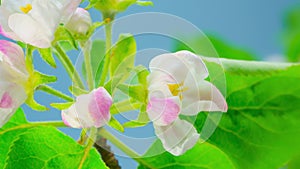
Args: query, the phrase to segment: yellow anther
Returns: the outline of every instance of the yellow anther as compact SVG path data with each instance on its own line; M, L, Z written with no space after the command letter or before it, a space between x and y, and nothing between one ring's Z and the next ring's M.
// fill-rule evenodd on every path
M21 6L20 9L22 12L26 14L32 10L32 6L29 4L25 5L27 6Z
M182 92L186 91L187 89L188 88L183 88L184 83L182 82L183 83L175 84L168 84L169 89L173 96L179 96L180 98L181 100L182 98Z

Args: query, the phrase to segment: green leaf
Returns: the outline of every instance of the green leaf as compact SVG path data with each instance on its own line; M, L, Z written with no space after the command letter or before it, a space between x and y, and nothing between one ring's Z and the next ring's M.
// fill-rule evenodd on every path
M128 68L133 68L134 66L134 62L136 51L136 42L133 36L134 35L128 34L122 34L124 35L120 35L119 39L116 45L112 48L111 52L110 71L111 76L117 75L119 75L115 73L118 72L128 71ZM122 64L121 63L126 60L128 60L126 65Z
M25 168L56 168L60 169L69 168L78 168L81 160L84 153L84 147L81 146L74 142L74 140L59 132L55 128L49 127L37 127L35 128L29 129L25 132L19 135L18 137L10 147L10 151L6 160L6 169ZM91 168L107 168L104 163L100 158L95 149L92 149L82 167L87 169Z
M43 168L78 168L80 162L83 157L85 149L84 147L78 144L71 138L52 127L37 127L31 124L27 123L23 112L20 108L5 126L0 129L0 144L1 142L0 151L1 149L0 158L0 168L10 169L21 168L36 168L34 169ZM83 168L89 169L92 168L107 168L99 155L94 148L89 153L83 164Z
M193 149L189 151L185 154L181 156L176 157L167 152L161 152L163 149L161 143L158 141L153 144L151 149L146 153L145 158L140 160L140 165L137 169L150 169L154 168L175 169L233 169L234 166L228 157L219 149L215 146L210 145L209 143L197 144Z
M147 95L147 88L143 87L145 86L139 85L135 85L120 84L117 88L119 89L125 94L129 96L133 99L137 101L142 103L146 103Z
M102 40L96 40L94 41L93 41L90 53L92 66L93 73L93 77L95 77L95 84L97 84L100 80L102 72L104 62L105 48L105 42ZM82 66L82 73L85 78L86 78L86 74L85 63L83 63Z
M182 156L176 157L166 153L154 157L142 159L141 168L158 168L166 166L165 168L171 167L188 168L231 169L264 169L268 168L273 169L283 167L296 156L300 154L300 134L299 136L300 128L300 65L272 63L239 61L224 59L220 59L225 72L226 79L228 112L223 115L219 124L215 124L215 121L208 116L209 113L199 112L195 125L199 133L200 133L206 121L218 127L205 143L197 145ZM211 76L221 70L221 66L212 60L206 58L206 63ZM215 162L215 156L219 160L227 160L223 164L229 164L225 167L222 165L212 166ZM216 149L213 154L202 154L211 149ZM147 153L158 149L160 147L154 146ZM212 83L219 83L217 79L211 78ZM206 137L205 133L201 133L203 139ZM196 153L199 148L204 149Z
M56 63L54 57L53 57L51 48L47 48L43 49L38 49L38 50L40 54L40 55L44 61L54 68L56 68Z

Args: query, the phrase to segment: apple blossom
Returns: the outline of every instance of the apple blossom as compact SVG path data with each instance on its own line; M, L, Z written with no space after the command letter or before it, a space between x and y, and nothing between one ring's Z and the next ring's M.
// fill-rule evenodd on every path
M51 46L51 43L54 39L54 34L56 30L60 23L66 23L70 18L77 7L80 4L81 0L2 0L0 8L0 33L5 36L40 48L47 48Z
M75 34L86 34L92 25L92 20L90 15L88 11L82 8L77 8L73 15L72 16L67 24L65 25L68 30Z
M205 80L208 76L208 71L204 63L199 56L187 51L181 51L176 53L165 54L155 57L150 63L150 69L151 73L148 77L149 87L149 100L147 108L147 112L149 117L153 123L156 134L162 142L165 149L174 155L180 155L182 154L195 145L200 135L196 131L192 124L179 118L179 115L193 116L203 111L216 111L227 112L227 104L224 98L218 89L211 83Z
M25 101L27 97L26 91L25 86L26 88L27 81L29 76L25 64L25 60L23 50L17 45L11 42L3 40L0 40L0 127L2 127L10 118L14 113Z
M112 104L112 99L110 95L106 90L105 88L101 87L99 88L94 90L88 94L84 94L79 96L76 98L76 102L72 105L68 109L62 110L62 118L65 124L73 128L89 128L94 127L98 128L104 126L109 121L111 116L109 111Z

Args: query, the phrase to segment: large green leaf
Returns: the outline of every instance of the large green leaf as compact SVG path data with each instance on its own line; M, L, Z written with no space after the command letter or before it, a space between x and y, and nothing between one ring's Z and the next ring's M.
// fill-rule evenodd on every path
M211 137L204 144L199 144L182 156L178 157L174 157L167 153L152 157L143 159L140 168L174 168L179 165L177 168L197 168L197 166L205 166L202 168L215 169L220 169L224 168L229 169L277 169L284 166L300 153L300 125L300 65L295 65L287 64L239 61L221 59L225 71L227 86L227 101L229 108L228 112L224 114L217 128ZM214 121L208 118L208 113L200 113L195 124L196 128L200 133L206 119L214 123ZM217 160L227 160L229 165L225 167L221 166L205 165L215 162L215 156L220 156ZM206 61L210 73L217 71L218 64L210 61ZM210 149L215 149L214 154L207 154L203 156L202 153ZM158 148L153 146L148 153ZM212 79L213 82L219 79ZM202 148L202 151L196 151Z
M85 148L77 143L71 138L52 127L35 127L31 124L27 123L23 112L20 108L11 119L4 127L0 129L0 168L12 169L19 168L37 169L44 168L60 168L69 169L78 168L84 156ZM91 168L107 168L99 155L94 148L88 154L88 155L83 162L82 168L90 169Z

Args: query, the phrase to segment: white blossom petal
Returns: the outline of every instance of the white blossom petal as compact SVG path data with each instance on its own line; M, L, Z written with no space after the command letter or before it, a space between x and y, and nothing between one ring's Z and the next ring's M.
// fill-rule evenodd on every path
M112 99L108 92L102 87L99 88L94 90L91 93L78 96L75 103L69 108L65 110L62 111L62 118L65 124L71 127L76 128L87 128L96 127L98 128L104 126L110 119L110 115L109 110L112 104Z
M156 135L161 141L165 150L176 156L182 155L183 154L188 150L192 148L197 142L200 136L197 132L193 125L188 122L184 120L177 119L173 124L166 126L158 126L154 125Z
M15 13L9 17L8 24L12 31L17 34L20 39L24 42L28 43L34 46L41 48L47 48L51 46L51 43L54 37L50 34L46 32L45 31L41 26L40 23L36 22L33 18L28 15L24 14Z
M188 80L186 85L188 89L187 90L183 92L183 98L182 105L183 109L181 113L181 114L186 115L196 115L200 112L205 111L217 111L226 112L227 110L227 104L225 99L221 92L212 84L209 82L202 80L195 83L191 83Z
M149 67L151 72L155 71L159 71L163 73L168 75L176 81L176 83L180 83L184 81L188 73L191 72L194 74L197 74L199 79L205 79L208 75L208 71L205 65L199 56L187 51L182 51L175 53L171 53L160 55L151 60Z

